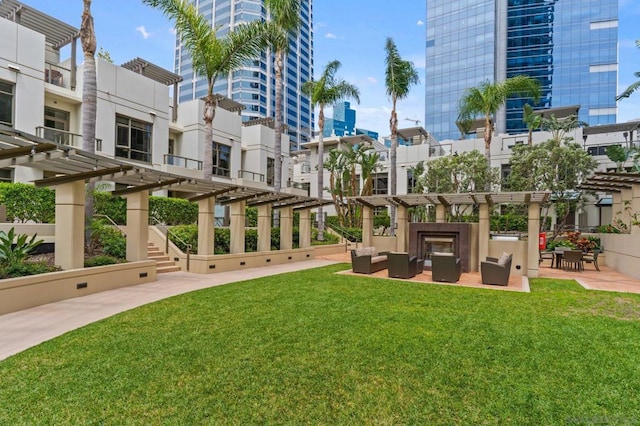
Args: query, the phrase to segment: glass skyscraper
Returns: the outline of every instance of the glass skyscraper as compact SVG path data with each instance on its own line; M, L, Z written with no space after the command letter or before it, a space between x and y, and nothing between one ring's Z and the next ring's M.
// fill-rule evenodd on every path
M427 7L426 34L426 127L438 139L456 139L461 135L455 124L458 113L458 103L466 88L476 86L484 80L497 81L520 74L525 74L540 80L543 98L535 108L546 108L580 105L579 119L592 125L616 123L618 0L462 0L454 3L449 0L426 0ZM527 129L522 122L522 108L525 103L533 104L531 100L514 97L508 100L506 108L496 116L496 127L499 132L518 133Z
M301 26L297 37L290 37L290 50L286 57L286 64L283 74L284 78L283 121L291 141L291 150L297 150L300 144L310 140L313 117L313 112L309 98L301 93L300 89L303 83L311 79L313 74L313 57L312 0L301 0L300 5ZM275 68L273 54L269 57L264 53L261 58L257 59L242 69L232 73L226 78L218 79L213 91L228 97L246 106L242 113L243 120L275 116ZM268 19L263 0L191 0L201 14L211 21L212 26L218 28L218 35L222 36L235 26L243 22ZM175 57L175 71L185 79L180 85L179 102L200 98L206 94L207 80L194 74L189 54L182 47L177 37Z

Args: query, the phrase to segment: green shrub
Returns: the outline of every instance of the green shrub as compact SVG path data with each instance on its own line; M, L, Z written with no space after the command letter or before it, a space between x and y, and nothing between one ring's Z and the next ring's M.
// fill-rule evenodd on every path
M390 217L387 212L386 210L374 216L374 228L377 228L382 227L386 228L390 227Z
M91 257L84 260L84 267L90 267L101 266L121 263L121 260L115 257L107 255L97 255Z
M122 197L113 197L110 192L96 191L94 194L94 211L96 215L106 215L116 223L122 225L126 224L126 199Z
M230 253L230 232L229 228L215 228L214 241L214 254L226 254Z
M245 215L246 219L245 219L247 228L248 227L257 227L258 225L258 209L255 207L246 207L245 211Z
M6 233L0 230L0 265L7 266L15 265L24 262L29 255L44 241L42 240L36 240L37 234L35 234L30 238L25 234L20 234L16 235L14 226Z
M318 230L315 228L313 229L312 230L312 245L322 245L335 244L339 243L340 240L338 236L331 233L329 233L325 232L323 236L324 236L324 240L322 241L318 241L317 238L318 234Z
M528 220L527 216L513 213L509 213L502 215L493 215L491 218L491 231L498 232L507 232L511 231L526 232L528 229ZM477 216L476 221L477 223Z
M565 239L562 239L558 240L549 240L547 243L546 248L549 250L553 250L557 248L558 247L564 247L572 249L576 249L577 248L576 244L575 244L569 240Z
M49 265L46 261L32 262L27 261L6 265L0 266L0 278L12 278L32 275L36 275L45 273L59 271L58 267Z
M258 241L258 233L256 229L245 229L245 252L255 252L257 251Z
M55 191L49 188L36 188L34 185L21 183L10 183L2 182L0 185L0 204L6 205L7 220L11 222L17 221L21 222L34 221L40 223L53 223L55 219Z
M611 224L607 224L605 225L601 225L596 228L596 232L599 233L612 233L619 234L621 233L620 229L617 228Z
M171 226L176 225L184 225L197 223L198 215L198 204L184 199L153 196L149 198L149 208L150 224L155 224L153 218L157 219L160 222Z
M106 225L101 220L97 220L92 223L92 232L91 236L93 244L102 248L102 253L111 256L121 259L126 259L126 238L119 230L110 226Z
M198 230L197 225L178 225L170 228L170 232L169 237L170 241L178 247L181 251L186 252L187 248L187 243L191 245L191 253L197 253L198 247Z

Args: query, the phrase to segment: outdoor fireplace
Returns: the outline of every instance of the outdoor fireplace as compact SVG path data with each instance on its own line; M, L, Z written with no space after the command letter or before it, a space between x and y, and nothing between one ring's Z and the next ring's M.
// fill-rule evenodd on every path
M410 255L419 257L417 259L424 259L424 269L431 270L431 255L435 253L450 253L461 259L461 266L462 272L470 272L470 266L472 225L469 223L410 223L409 230L409 251Z

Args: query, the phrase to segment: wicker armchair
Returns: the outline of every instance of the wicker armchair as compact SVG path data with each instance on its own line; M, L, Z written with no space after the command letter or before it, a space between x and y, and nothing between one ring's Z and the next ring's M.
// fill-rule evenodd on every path
M461 260L452 255L436 255L431 255L432 273L432 281L456 283L460 279L461 273Z
M388 276L391 278L401 278L406 279L415 277L417 270L417 259L415 256L411 256L407 253L388 253L387 257L388 263Z
M378 253L374 247L365 247L360 249L351 250L352 269L354 273L372 274L373 273L387 268L387 253L385 252Z
M500 259L491 257L487 257L485 262L481 262L481 269L482 283L487 284L507 286L508 285L511 268L512 259L512 255L503 254Z

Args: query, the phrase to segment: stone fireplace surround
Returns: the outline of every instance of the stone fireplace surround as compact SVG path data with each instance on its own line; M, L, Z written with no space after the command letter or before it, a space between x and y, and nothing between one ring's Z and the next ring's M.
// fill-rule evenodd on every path
M455 254L461 261L461 266L462 272L470 272L470 262L472 243L471 245L472 231L472 224L468 223L409 223L409 252L410 256L416 256L420 259L425 259L425 253L423 253L424 245L423 241L425 237L445 237L454 238L454 250Z

